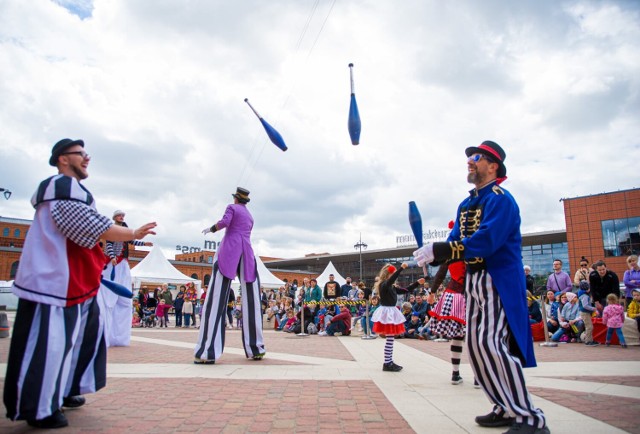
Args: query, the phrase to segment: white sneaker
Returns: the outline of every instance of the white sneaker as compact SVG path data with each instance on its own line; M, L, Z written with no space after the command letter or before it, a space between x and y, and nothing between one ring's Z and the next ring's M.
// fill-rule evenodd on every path
M319 333L318 331L318 336L327 336L327 335L326 331L320 331Z

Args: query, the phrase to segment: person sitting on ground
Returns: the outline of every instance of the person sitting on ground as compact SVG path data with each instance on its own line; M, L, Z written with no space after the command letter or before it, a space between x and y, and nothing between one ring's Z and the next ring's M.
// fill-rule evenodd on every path
M349 336L351 333L351 314L348 307L343 304L340 307L340 313L332 317L332 318L326 329L326 331L317 333L320 335L325 336L333 336L339 332L344 336Z
M552 339L553 341L557 342L566 334L570 342L577 342L581 333L584 328L584 324L579 315L579 308L577 296L571 292L564 293L568 301L564 306L560 315L559 314L560 328L553 334Z
M412 339L418 339L419 333L418 329L422 326L422 322L420 320L420 316L419 312L413 311L409 322L405 324L405 330L404 337Z
M269 308L268 306L267 313L267 322L270 322L273 317L274 317L278 310L275 299L272 299L268 301Z
M309 325L313 323L313 314L308 306L305 306L299 310L296 314L296 322L292 331L292 332L297 334L303 332L307 333ZM302 326L302 314L304 314L304 326Z
M561 310L562 305L560 300L563 299L566 304L566 296L560 292L553 293L553 291L547 291L547 302L546 306L548 306L547 317L547 329L549 333L553 333L557 331L559 327L559 322L558 315Z
M320 303L319 305L318 303L318 309L315 317L314 322L318 331L324 331L325 329L325 318L327 314L327 309L325 304L324 303Z
M640 289L634 289L632 292L632 302L628 305L627 314L628 317L636 322L637 328L640 335Z
M423 321L422 321L420 326L418 329L418 334L417 338L421 340L425 340L426 339L430 340L434 340L437 338L436 337L431 330L430 325L430 317L427 315Z
M578 300L580 312L580 316L583 321L585 328L585 337L584 341L586 346L597 346L600 344L593 340L593 325L592 316L596 314L596 309L593 303L590 293L589 281L583 280L579 283Z
M527 290L527 300L529 316L529 320L530 324L537 324L541 323L542 319L542 314L539 302L535 298L530 291Z
M413 311L418 312L420 320L423 321L427 315L427 311L429 306L427 304L424 300L422 293L419 293L415 295L415 303L413 303L412 307Z
M295 315L294 310L293 308L288 308L286 314L286 321L287 322L283 321L283 326L281 330L285 332L290 333L294 332L295 322L296 324L297 319Z

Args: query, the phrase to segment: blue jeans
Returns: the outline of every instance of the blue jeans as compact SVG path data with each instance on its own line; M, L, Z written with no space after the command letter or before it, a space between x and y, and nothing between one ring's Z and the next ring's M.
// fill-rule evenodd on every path
M329 324L326 330L327 335L333 336L335 333L339 332L344 333L347 329L346 325L341 321L336 321L338 322L333 322Z
M184 323L185 327L189 327L190 326L191 314L185 313L184 316Z
M183 318L182 309L175 309L175 326L177 327L181 327L183 322Z
M558 342L562 335L566 333L570 336L577 334L572 331L571 325L570 326L566 328L560 327L552 336L552 341ZM574 337L579 340L581 334L584 329L584 323L580 320L573 324L578 328L577 336Z
M626 345L626 343L622 330L622 328L612 328L608 327L607 329L606 338L606 343L609 343L613 334L614 330L616 334L617 334L619 342L622 345Z

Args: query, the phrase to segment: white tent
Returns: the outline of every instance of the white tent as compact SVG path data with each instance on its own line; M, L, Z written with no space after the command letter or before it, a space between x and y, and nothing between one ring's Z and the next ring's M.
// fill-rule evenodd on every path
M167 283L182 284L190 282L194 282L199 294L201 284L199 279L192 278L182 273L171 264L166 258L159 247L155 245L146 257L136 266L131 271L132 282L135 289L139 289L142 282L155 283Z
M325 287L324 286L329 280L329 275L332 274L334 275L334 281L338 282L340 286L344 285L346 282L345 278L341 276L334 266L330 260L328 264L322 273L316 278L317 282L321 289Z
M272 274L266 267L262 261L259 256L256 256L257 270L261 286L268 289L275 289L285 285L285 283ZM233 289L238 289L240 285L236 277L232 284Z

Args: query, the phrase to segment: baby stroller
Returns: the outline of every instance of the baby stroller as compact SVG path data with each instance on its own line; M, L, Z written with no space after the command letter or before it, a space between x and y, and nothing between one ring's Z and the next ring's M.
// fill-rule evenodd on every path
M156 325L156 317L155 312L153 309L143 308L142 328L143 327L155 327Z

